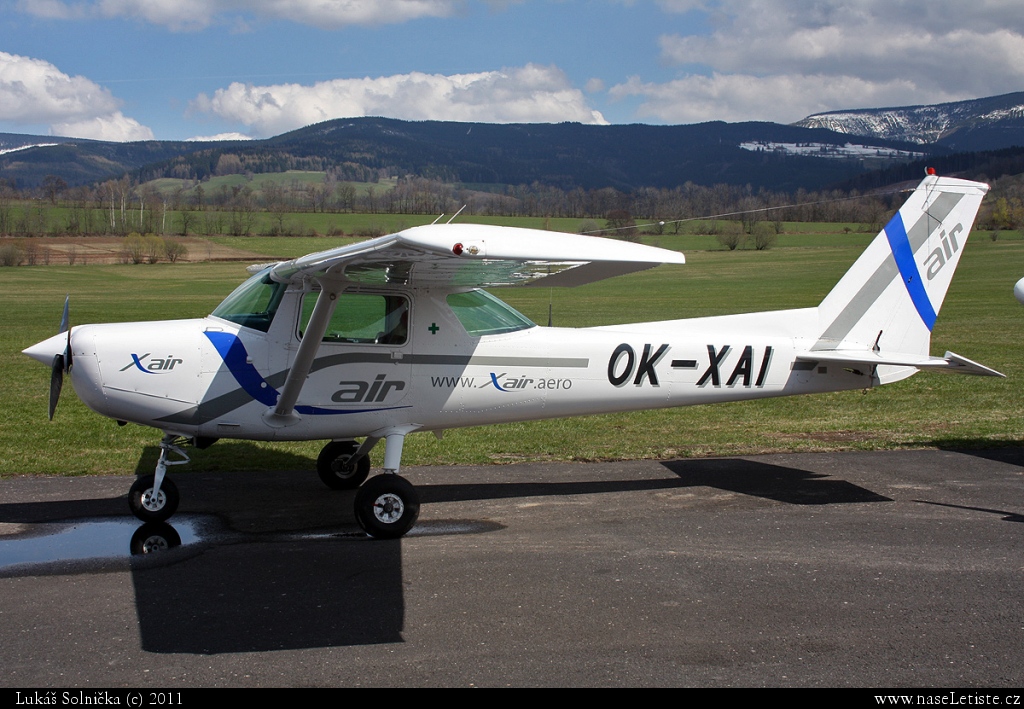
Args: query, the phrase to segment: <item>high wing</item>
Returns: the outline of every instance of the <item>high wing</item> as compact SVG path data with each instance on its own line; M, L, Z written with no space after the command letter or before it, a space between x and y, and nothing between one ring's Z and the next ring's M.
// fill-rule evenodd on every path
M484 286L529 285L543 278L544 285L573 286L651 268L662 263L686 263L681 253L648 246L596 237L517 228L465 224L419 226L399 233L309 255L274 265L270 277L284 283L315 279L322 287L276 404L263 418L272 426L288 426L298 420L293 410L336 304L337 294L352 282L368 284L459 288Z
M604 238L520 228L465 224L445 224L416 227L394 234L309 255L274 265L271 276L277 281L289 282L310 278L336 280L372 284L391 284L411 286L484 287L534 284L543 278L543 286L575 286L651 268L662 263L684 264L686 259L680 252Z

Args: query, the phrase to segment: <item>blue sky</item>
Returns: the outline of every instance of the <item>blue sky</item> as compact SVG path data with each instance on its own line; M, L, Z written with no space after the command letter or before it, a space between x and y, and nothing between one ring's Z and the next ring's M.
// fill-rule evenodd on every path
M1024 13L1015 0L574 0L0 0L0 131L123 140L199 138L226 134L266 137L329 118L375 115L414 120L465 120L491 122L692 123L711 120L791 122L818 111L945 102L1024 90Z

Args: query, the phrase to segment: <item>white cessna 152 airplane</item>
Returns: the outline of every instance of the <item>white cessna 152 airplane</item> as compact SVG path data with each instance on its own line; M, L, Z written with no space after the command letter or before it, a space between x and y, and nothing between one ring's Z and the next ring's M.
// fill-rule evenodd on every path
M114 419L153 427L165 432L155 474L138 477L128 496L132 512L144 521L166 521L178 506L178 493L165 469L189 460L176 442L183 437L201 449L221 438L268 440L327 440L316 464L322 480L332 488L358 488L369 474L369 450L385 440L384 471L361 486L354 501L357 521L374 538L399 538L413 526L420 508L414 487L398 475L404 439L410 433L505 422L865 388L900 380L922 369L1003 376L949 351L942 357L929 356L931 330L988 185L932 175L925 178L894 217L817 308L577 329L539 327L479 287L511 285L575 286L668 263L685 263L681 253L608 239L524 229L455 224L425 226L267 266L236 289L206 319L68 326L59 334L23 351L52 368L50 416L66 371L79 397L94 411Z

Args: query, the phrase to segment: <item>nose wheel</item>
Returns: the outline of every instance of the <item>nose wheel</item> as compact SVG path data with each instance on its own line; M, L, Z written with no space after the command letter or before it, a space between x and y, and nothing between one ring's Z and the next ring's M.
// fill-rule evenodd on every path
M172 434L166 434L160 444L160 453L154 474L139 476L130 488L128 498L129 508L133 515L144 522L163 522L170 518L178 508L180 497L177 487L171 479L165 475L168 466L185 464L189 462L189 458L181 448L175 444L179 437ZM170 458L170 454L178 455L179 459L175 460Z
M165 477L159 489L155 489L155 475L139 476L131 487L129 493L129 506L132 513L139 519L146 522L163 522L170 518L178 508L180 497L177 487L170 478Z
M412 528L418 517L420 507L419 498L412 484L396 474L383 474L369 479L357 492L355 500L355 514L357 521L366 533L377 539L393 539L401 537Z

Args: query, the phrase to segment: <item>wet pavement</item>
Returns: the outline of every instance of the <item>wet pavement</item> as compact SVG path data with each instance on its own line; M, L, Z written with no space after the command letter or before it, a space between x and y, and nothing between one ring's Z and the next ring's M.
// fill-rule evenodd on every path
M183 502L169 525L143 525L127 514L128 477L0 479L0 684L13 687L220 686L590 686L900 686L1019 687L1024 681L1024 448L982 451L901 451L611 463L412 468L403 471L422 495L420 522L402 541L375 541L362 534L351 515L353 493L324 489L314 472L174 474Z

